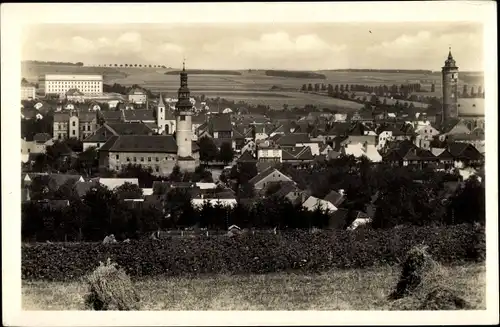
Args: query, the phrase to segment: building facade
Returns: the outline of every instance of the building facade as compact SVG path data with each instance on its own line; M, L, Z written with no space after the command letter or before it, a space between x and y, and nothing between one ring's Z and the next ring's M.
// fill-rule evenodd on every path
M139 89L134 89L129 92L128 97L129 102L136 104L145 104L147 101L147 94L143 91Z
M442 68L442 80L443 98L442 115L441 120L444 125L451 119L458 117L458 68L454 59L451 53L451 48L449 54L444 66Z
M53 133L53 139L62 140L69 138L76 138L82 140L90 136L96 131L97 125L97 114L94 112L72 110L68 112L57 112L54 114Z
M103 92L103 75L90 75L68 74L47 74L40 77L39 81L39 85L44 94L57 94L64 97L67 92L72 89L76 89L86 95L101 95Z
M22 84L21 87L21 100L32 100L36 98L36 87L30 84Z
M169 135L173 134L176 130L176 118L173 113L169 105L168 108L165 104L162 94L160 92L159 103L158 101L156 120L159 134L165 134Z

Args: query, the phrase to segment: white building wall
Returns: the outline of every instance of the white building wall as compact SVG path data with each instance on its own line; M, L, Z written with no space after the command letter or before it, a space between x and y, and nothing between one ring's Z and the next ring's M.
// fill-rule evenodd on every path
M69 74L67 75L45 75L45 79L43 85L45 94L54 94L65 95L68 90L72 89L77 89L82 92L86 95L101 95L103 92L103 75L75 75Z

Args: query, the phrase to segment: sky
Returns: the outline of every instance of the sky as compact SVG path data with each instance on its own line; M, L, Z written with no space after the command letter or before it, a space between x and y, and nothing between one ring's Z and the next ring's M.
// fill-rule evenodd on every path
M173 68L180 67L185 57L187 69L263 69L312 70L358 68L385 69L417 69L440 70L450 47L461 71L483 71L483 26L476 23L458 22L436 23L432 22L418 23L414 22L396 23L260 23L246 24L226 23L172 24L43 24L29 26L22 31L22 60L82 62L89 65L106 64L158 64Z

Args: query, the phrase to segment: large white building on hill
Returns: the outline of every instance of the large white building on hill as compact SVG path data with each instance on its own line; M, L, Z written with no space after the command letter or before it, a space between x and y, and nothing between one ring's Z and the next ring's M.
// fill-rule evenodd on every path
M46 94L54 94L65 95L68 90L75 89L87 95L101 95L103 92L103 76L101 75L66 74L47 74L39 77L39 88Z

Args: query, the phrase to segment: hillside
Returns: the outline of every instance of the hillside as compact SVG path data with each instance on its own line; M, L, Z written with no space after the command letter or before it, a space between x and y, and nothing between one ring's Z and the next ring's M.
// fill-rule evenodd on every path
M312 72L302 71L296 71L274 70L268 70L264 72L266 76L280 77L293 78L314 79L326 79L326 75L317 73Z
M187 73L191 75L241 75L241 72L237 71L225 70L197 70L193 69L191 70L186 70ZM178 70L173 70L175 71L170 71L164 73L167 75L179 75L180 71Z
M22 63L21 70L22 77L31 82L37 82L40 75L51 74L102 74L105 81L120 78L126 78L128 74L117 69L109 67L88 67L75 65L53 64L44 64Z

